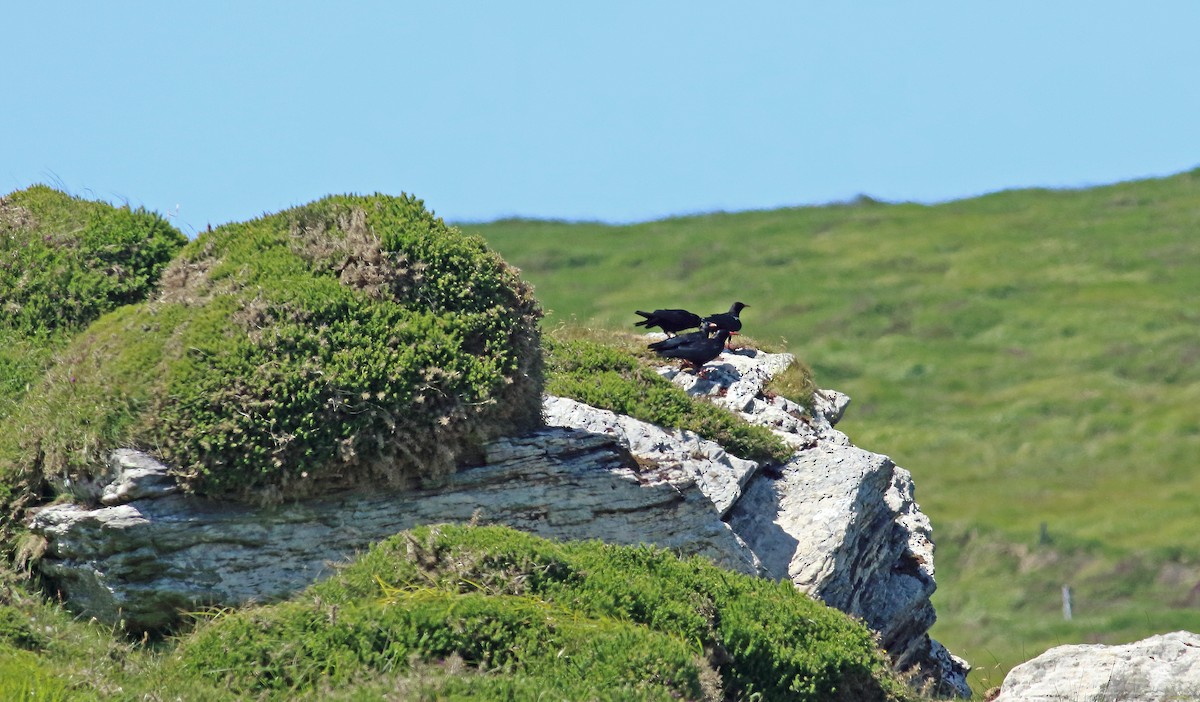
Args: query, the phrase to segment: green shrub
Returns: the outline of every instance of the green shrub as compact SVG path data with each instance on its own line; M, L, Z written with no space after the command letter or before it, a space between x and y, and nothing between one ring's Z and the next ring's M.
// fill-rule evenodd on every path
M547 392L666 427L690 430L703 437L715 441L737 456L757 461L774 463L786 460L792 451L767 428L751 425L735 415L702 399L694 399L683 390L658 374L647 357L641 357L617 344L603 343L585 338L548 338L545 342L547 357Z
M32 336L57 330L82 328L108 310L145 299L165 266L187 239L160 216L142 209L116 208L104 203L82 200L40 185L0 197L0 326Z
M19 445L0 451L0 473L21 474L26 494L36 490L40 477L76 482L96 474L108 449L127 444L149 449L175 468L182 483L196 493L267 502L376 479L404 484L447 471L490 437L540 424L541 363L538 328L540 310L528 285L478 238L465 236L430 214L415 197L337 196L246 223L226 225L192 240L163 273L160 298L120 308L98 320L66 348L34 394L4 426Z
M56 350L73 334L111 309L147 298L165 266L187 239L156 213L85 200L39 185L0 198L0 418L8 415L28 387L40 376Z
M9 605L0 605L0 645L6 644L20 649L34 650L42 648L46 643L46 637L36 630L29 618L21 610Z
M817 700L893 700L906 696L864 626L783 584L722 571L702 559L681 560L660 548L611 546L596 542L557 544L503 527L422 527L381 542L340 574L286 603L222 615L179 642L180 661L188 675L204 675L247 696L265 691L299 693L410 668L413 664L458 659L474 670L530 682L531 688L558 698L591 698L600 690L613 690L613 699L743 699L760 692L764 699ZM496 678L472 677L472 684L491 685Z
M413 589L396 593L380 600L326 607L315 600L288 603L232 615L197 633L181 646L184 669L189 675L206 676L241 693L306 691L323 682L338 685L369 674L406 669L414 661L436 661L458 656L468 665L486 671L518 672L540 678L549 689L578 688L634 691L652 687L665 688L658 698L699 698L696 656L684 642L622 621L580 618L570 611L531 598Z

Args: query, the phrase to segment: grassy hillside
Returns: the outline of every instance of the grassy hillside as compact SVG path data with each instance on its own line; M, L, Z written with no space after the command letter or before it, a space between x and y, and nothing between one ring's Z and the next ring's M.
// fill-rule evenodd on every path
M933 206L873 202L679 218L627 226L515 220L466 226L523 271L554 322L631 330L637 308L684 307L703 313L722 311L735 299L752 305L742 313L746 332L760 339L781 340L814 368L817 384L848 392L855 401L841 427L860 446L887 453L916 475L921 505L934 521L938 551L937 637L979 666L972 681L979 689L998 683L1009 667L1061 642L1128 640L1163 630L1200 627L1193 588L1200 586L1200 471L1194 470L1200 439L1200 170L1167 178L1072 191L1018 190ZM1064 583L1073 587L1075 618L1062 621L1059 590Z
M422 527L384 541L334 577L282 603L203 615L195 629L160 643L128 644L93 624L70 620L61 610L7 585L0 600L0 686L6 700L169 699L206 700L388 700L545 699L666 700L782 699L818 702L896 702L914 698L893 674L866 627L783 584L721 571L702 559L680 560L665 550L588 543L556 544L501 527Z

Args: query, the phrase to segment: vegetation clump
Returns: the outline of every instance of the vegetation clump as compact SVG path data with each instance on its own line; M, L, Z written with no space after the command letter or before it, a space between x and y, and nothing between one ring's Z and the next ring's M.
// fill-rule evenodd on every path
M169 260L186 244L186 238L158 214L77 198L40 184L0 198L0 407L0 418L9 414L26 389L44 370L52 355L69 337L109 310L147 298Z
M24 470L25 493L34 492L43 477L58 485L77 484L101 473L108 449L130 444L151 451L174 467L183 486L199 494L266 502L379 479L403 485L445 473L489 438L540 424L541 366L538 327L541 312L529 286L478 238L464 235L427 211L416 197L335 196L253 221L223 226L192 240L162 273L162 293L154 300L121 307L97 321L65 348L38 388L0 430L14 438L0 446L0 473Z
M5 604L0 604L0 644L28 650L37 650L42 648L47 644L47 640L43 633L39 632L26 614L18 608Z
M702 559L681 560L664 550L648 547L621 547L592 542L557 544L501 527L421 527L382 542L343 572L285 603L220 615L181 641L177 653L184 673L245 696L306 694L409 669L419 663L452 661L478 674L439 680L432 696L511 698L518 692L531 698L592 699L603 690L604 699L688 699L893 700L907 696L864 626L796 591L792 585L724 572Z

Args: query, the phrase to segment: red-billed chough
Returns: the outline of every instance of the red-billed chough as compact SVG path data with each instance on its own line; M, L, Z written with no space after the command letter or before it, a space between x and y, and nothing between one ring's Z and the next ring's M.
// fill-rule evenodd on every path
M677 348L685 344L692 344L709 339L711 335L706 331L697 331L686 334L669 337L660 341L648 344L647 348L656 352L665 351Z
M739 315L741 310L749 306L739 301L732 304L727 313L719 313L708 316L702 319L706 329L723 329L735 333L741 330L742 324Z
M709 338L702 332L698 332L682 337L677 337L680 341L663 348L654 349L659 356L670 358L677 358L688 362L697 372L706 363L718 357L721 353L730 334L727 329L720 329L713 337ZM675 342L676 338L667 341Z
M684 309L658 309L651 313L636 310L636 314L646 318L633 325L649 328L657 326L670 336L674 336L677 332L686 329L695 328L701 326L701 318L697 315Z

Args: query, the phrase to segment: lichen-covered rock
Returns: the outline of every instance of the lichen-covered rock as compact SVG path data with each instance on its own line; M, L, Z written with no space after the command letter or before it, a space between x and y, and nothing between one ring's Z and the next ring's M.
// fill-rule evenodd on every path
M1171 702L1200 699L1200 635L1185 631L1177 631L1122 645L1060 645L1012 669L1006 677L995 702Z
M119 449L112 452L110 459L110 465L112 470L111 481L103 485L99 499L100 503L107 506L122 505L139 499L163 497L177 492L179 488L177 481L171 476L168 468L148 455L131 449Z
M937 618L929 599L935 588L930 524L913 499L911 475L884 456L840 444L820 442L779 468L779 478L753 481L728 517L731 527L746 540L773 576L793 582L797 587L839 609L861 617L881 635L881 644L903 668L924 656L929 644L922 638Z
M726 351L707 367L703 376L671 366L661 367L660 373L693 395L706 397L716 404L738 414L751 423L769 428L778 436L795 449L810 448L817 439L847 444L849 439L832 428L841 418L850 401L848 396L832 390L817 390L813 395L812 408L807 408L789 399L765 392L765 387L772 377L786 369L796 361L793 355L784 353L774 354L748 348Z

